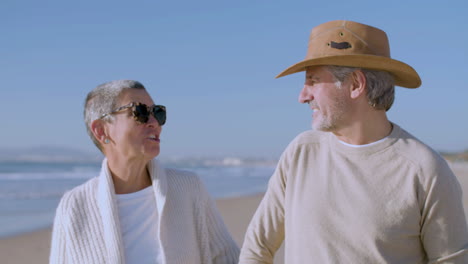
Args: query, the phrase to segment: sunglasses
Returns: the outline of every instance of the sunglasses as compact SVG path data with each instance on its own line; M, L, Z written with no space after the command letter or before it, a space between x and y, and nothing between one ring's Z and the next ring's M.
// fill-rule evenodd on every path
M109 115L114 114L123 110L130 108L132 109L132 115L135 120L140 123L144 124L148 122L150 115L153 115L158 122L162 127L166 122L166 107L162 105L158 105L148 106L145 104L137 102L132 102L132 103L119 107L111 112L103 115L99 118L101 119Z

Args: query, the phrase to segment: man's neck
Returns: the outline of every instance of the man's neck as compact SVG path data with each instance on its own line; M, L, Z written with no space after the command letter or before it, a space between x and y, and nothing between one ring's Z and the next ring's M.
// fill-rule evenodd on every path
M354 121L340 129L333 131L334 135L340 140L349 144L356 145L363 145L372 143L382 139L386 137L391 133L392 129L392 124L388 120L384 112L383 115L378 115L373 118L368 118Z

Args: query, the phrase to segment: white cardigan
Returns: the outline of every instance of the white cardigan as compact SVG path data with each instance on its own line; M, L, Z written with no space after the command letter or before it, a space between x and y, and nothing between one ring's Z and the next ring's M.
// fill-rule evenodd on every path
M202 264L217 263L221 264L238 263L239 249L227 230L215 205L199 179L195 174L184 171L162 168L157 161L153 160L147 165L152 179L159 218L158 238L161 246L163 264ZM99 177L94 178L64 194L57 209L53 230L50 259L50 263L104 263L119 264L125 262L124 250L117 208L116 199L112 178L107 165L108 160L104 159Z

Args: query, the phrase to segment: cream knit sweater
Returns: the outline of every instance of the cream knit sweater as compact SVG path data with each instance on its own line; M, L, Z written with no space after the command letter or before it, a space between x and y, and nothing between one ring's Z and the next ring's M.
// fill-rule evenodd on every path
M154 159L148 166L153 185L160 223L158 232L163 258L163 264L178 264L237 263L239 250L226 228L213 202L197 176L189 172L162 168ZM97 263L101 264L106 263L116 264L125 263L124 251L113 183L105 158L99 177L94 178L66 193L59 204L54 222L50 260L50 263Z
M285 239L285 264L317 263L389 263L402 264L439 263L468 264L468 235L460 185L446 163L439 155L395 124L392 133L386 140L367 147L355 148L341 144L332 133L309 131L298 136L287 148L281 158L264 197L249 226L241 252L240 264L273 263L273 255Z

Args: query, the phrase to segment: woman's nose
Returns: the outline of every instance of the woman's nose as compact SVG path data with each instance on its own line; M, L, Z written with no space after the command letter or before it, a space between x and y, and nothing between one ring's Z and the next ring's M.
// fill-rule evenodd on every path
M155 115L150 114L148 118L147 125L155 127L158 126L160 126L159 122L157 120L154 116Z

